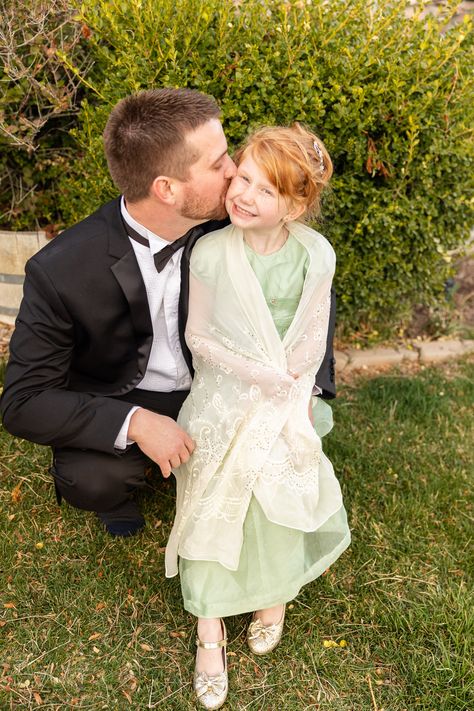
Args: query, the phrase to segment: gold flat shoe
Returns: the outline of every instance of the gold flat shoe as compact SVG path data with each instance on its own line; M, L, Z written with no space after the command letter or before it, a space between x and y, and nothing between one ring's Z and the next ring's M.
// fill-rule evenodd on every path
M224 671L216 675L209 675L204 671L201 672L195 671L193 685L198 702L205 708L211 710L218 709L225 703L228 691L228 678L226 653L227 637L225 625L221 619L223 634L223 639L218 642L207 643L202 641L197 637L196 642L197 648L210 649L217 649L222 648Z
M263 655L273 650L279 643L281 639L283 630L285 613L285 605L281 618L278 622L270 625L264 625L259 618L253 619L248 628L247 633L247 642L250 649L255 655Z

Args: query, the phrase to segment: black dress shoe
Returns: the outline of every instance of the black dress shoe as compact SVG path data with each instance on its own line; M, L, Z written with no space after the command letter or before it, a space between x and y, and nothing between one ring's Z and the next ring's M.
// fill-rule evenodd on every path
M114 537L127 537L132 536L139 532L145 525L145 520L141 514L137 505L134 501L130 500L113 509L105 512L98 512L97 515L99 519L104 525L107 532Z
M129 537L134 535L140 531L145 525L145 519L141 516L133 521L111 520L104 520L104 516L102 514L98 514L99 519L104 523L106 531L111 535L115 537Z

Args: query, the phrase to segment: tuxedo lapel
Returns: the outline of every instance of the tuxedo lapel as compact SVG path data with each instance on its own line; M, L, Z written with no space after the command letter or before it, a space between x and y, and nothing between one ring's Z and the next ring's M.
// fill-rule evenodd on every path
M152 334L152 327L146 291L145 287L134 251L130 245L130 249L119 259L111 265L111 269L123 292L128 302L130 308L132 320L137 333L141 336Z
M144 377L153 341L153 329L145 287L134 251L124 227L121 216L120 207L120 198L110 204L111 213L108 225L109 231L109 254L116 259L110 267L125 296L129 306L131 319L137 340L137 347L138 371L136 381L138 382Z
M189 289L189 273L190 261L192 249L199 238L204 231L196 229L190 237L184 248L181 260L181 283L178 312L178 325L180 342L184 359L192 375L194 375L194 371L192 363L192 357L185 340L185 329L188 315Z
M130 308L132 322L137 335L138 353L138 361L140 376L144 376L153 340L153 329L145 287L133 249L123 223L120 207L120 197L105 206L108 212L107 221L109 233L109 255L117 260L112 264L111 269L123 292ZM213 220L202 224L193 229L183 251L181 262L181 286L178 310L178 325L180 342L186 363L193 375L192 359L191 354L186 344L184 335L188 312L189 286L189 269L191 253L196 241L204 234L221 228L229 223L228 217L224 220Z

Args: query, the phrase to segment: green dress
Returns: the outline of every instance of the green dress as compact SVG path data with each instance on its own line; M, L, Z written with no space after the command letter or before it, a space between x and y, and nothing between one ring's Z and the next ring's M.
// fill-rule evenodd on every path
M249 612L288 602L296 597L302 586L320 576L341 554L349 546L350 536L344 506L316 531L308 533L276 524L267 519L256 498L252 496L244 524L244 538L237 571L231 571L216 562L179 559L179 570L185 610L199 617L221 617ZM260 284L279 335L282 339L291 323L300 299L307 270L309 257L304 247L291 234L284 246L278 251L269 255L259 255L245 245L246 254ZM324 436L332 428L332 412L330 406L319 398L313 398L313 412L315 428L320 437Z

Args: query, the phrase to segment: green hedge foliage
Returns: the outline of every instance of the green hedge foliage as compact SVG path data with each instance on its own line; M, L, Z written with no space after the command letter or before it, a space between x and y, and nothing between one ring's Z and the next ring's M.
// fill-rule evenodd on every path
M397 0L303 0L283 2L260 0L84 0L79 19L87 29L92 69L85 78L87 98L83 103L75 136L78 146L77 158L66 173L61 188L63 218L69 223L85 215L116 193L107 174L100 137L111 106L126 94L148 87L187 86L214 95L222 107L225 131L231 146L236 146L250 129L261 124L288 124L295 120L311 125L324 140L336 169L319 228L332 241L338 257L337 286L339 297L339 319L347 331L370 332L381 327L393 332L414 303L438 297L449 270L449 251L465 242L473 220L473 36L471 19L449 28L449 15L458 3L453 3L438 17L422 14L422 2L414 17L407 19L408 2ZM64 53L63 61L70 70L74 62Z

